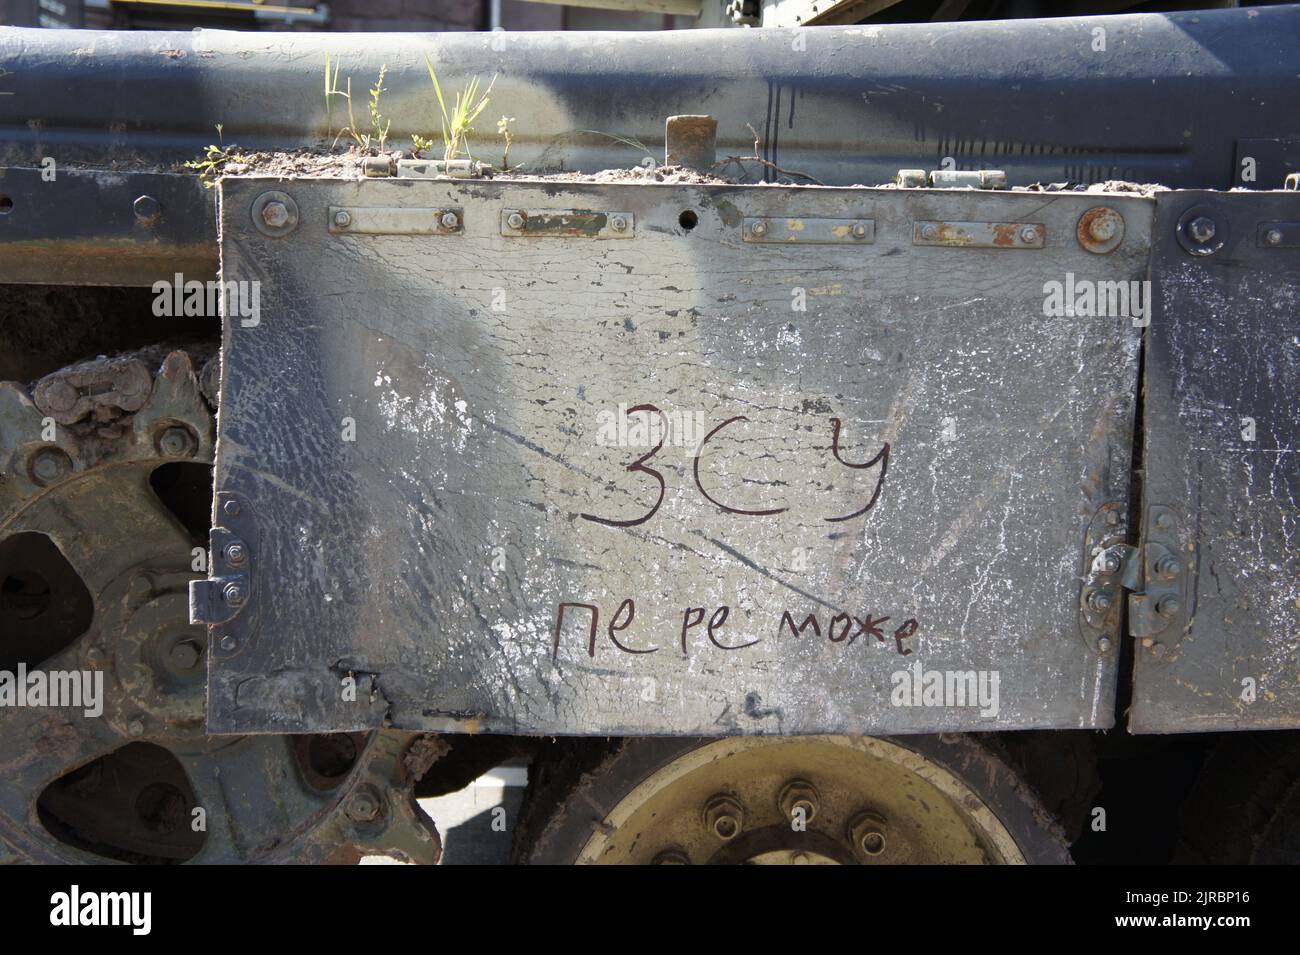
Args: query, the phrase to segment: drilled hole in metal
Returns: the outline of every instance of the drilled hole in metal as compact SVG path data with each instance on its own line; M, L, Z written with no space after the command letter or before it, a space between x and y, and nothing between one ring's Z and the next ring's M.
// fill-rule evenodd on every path
M679 224L684 230L689 231L695 228L698 223L698 216L693 210L685 210L679 216Z
M190 462L175 462L161 465L150 473L150 483L155 493L163 504L177 519L197 542L206 543L211 526L211 510L213 475L211 465Z
M25 532L0 540L0 670L14 671L20 663L32 667L63 650L89 629L94 613L92 597L76 571L48 536L33 532Z
M201 850L206 833L194 831L191 821L197 801L184 769L171 752L154 744L138 742L127 745L55 780L40 795L37 806L39 821L50 834L64 844L111 860L139 864L176 864L192 858Z
M14 204L12 198L7 195L0 194L0 215L8 214L13 210Z

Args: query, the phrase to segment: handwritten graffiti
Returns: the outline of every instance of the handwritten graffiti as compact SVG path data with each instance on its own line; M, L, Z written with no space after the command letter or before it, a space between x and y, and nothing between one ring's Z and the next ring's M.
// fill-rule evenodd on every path
M604 517L584 512L579 516L590 521L611 527L631 527L644 524L654 516L662 504L667 490L667 484L662 472L647 464L663 447L669 424L664 412L652 404L641 404L626 410L626 414L645 413L657 415L662 425L658 430L661 439L647 452L625 467L626 471L643 473L658 484L659 492L654 504L642 515L623 519ZM842 423L840 418L831 418L832 434L832 455L839 464L854 470L864 470L879 466L879 475L869 499L864 506L848 514L823 518L829 522L842 522L864 515L872 509L880 498L888 470L890 443L884 442L879 452L864 463L851 463L842 457L840 446ZM745 509L730 505L716 496L722 492L707 490L701 469L709 444L721 431L738 422L748 422L747 416L737 415L723 421L706 434L693 461L693 477L698 491L705 499L725 513L746 516L768 516L783 513L788 507Z
M851 645L860 637L871 637L878 643L885 643L892 639L898 654L906 656L914 651L903 644L919 631L920 625L916 619L908 618L887 637L883 626L893 618L865 613L861 616L839 612L826 619L825 636L831 643ZM723 604L710 612L707 607L688 607L683 610L680 632L675 635L682 655L688 657L692 637L704 637L714 648L724 651L736 651L759 644L763 638L746 639L743 635L722 633L731 609ZM605 636L618 652L640 655L658 652L662 646L632 646L624 633L632 626L636 613L635 599L627 598L621 602L606 625ZM594 658L598 641L600 610L594 603L564 602L559 604L554 633L552 660L558 659L566 611L587 610L586 646L588 656ZM784 610L777 623L775 637L781 639L788 631L790 637L801 638L809 629L816 638L823 636L823 626L816 613L807 613L800 623L789 610Z

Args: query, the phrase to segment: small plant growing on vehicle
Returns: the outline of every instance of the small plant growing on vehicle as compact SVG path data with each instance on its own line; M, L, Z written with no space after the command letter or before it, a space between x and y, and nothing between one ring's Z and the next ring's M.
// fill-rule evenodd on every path
M223 124L216 124L215 128L218 132L219 144L210 144L205 148L203 157L185 162L184 167L198 171L200 179L206 188L213 188L219 178L226 163L233 161L242 161L246 158L236 150L237 146L225 147L223 139Z
M495 82L495 75L485 91L480 92L481 80L477 77L472 78L464 89L456 93L453 105L449 110L432 62L426 57L426 64L432 81L440 112L440 119L444 148L443 160L449 162L456 159L463 153L468 158L473 158L468 148L468 138L473 129L474 122L490 102L489 95ZM415 138L417 149L427 148L433 144L428 140Z
M502 171L508 171L510 167L508 161L509 151L513 141L513 136L510 129L510 123L514 122L514 117L503 117L497 122L497 128L498 132L504 139L504 145L501 166Z
M358 127L355 116L350 76L346 79L344 88L339 87L340 64L335 63L331 70L331 60L327 54L325 68L325 98L327 110L327 134L332 134L334 130L333 112L335 98L343 98L347 103L348 125L339 130L335 136L332 145L337 145L338 140L346 134L352 139L357 149L363 153L382 152L385 148L391 121L385 121L380 111L380 98L386 90L383 85L387 69L386 63L381 66L376 84L369 91L370 130L363 133Z

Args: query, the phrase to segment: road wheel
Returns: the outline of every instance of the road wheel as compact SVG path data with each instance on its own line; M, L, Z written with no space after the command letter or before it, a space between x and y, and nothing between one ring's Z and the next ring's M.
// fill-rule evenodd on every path
M1065 838L1026 786L986 746L964 735L889 738L820 736L783 738L757 737L722 739L628 739L599 750L582 741L561 742L539 754L517 832L516 860L525 863L746 864L1069 863Z

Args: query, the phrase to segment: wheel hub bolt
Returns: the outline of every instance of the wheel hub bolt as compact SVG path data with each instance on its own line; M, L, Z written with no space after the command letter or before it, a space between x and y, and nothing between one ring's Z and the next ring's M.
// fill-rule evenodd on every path
M818 791L811 783L803 779L792 779L784 785L778 797L778 806L783 816L788 820L805 824L811 822L818 812L820 799Z
M190 670L196 666L202 656L202 648L197 640L182 640L173 646L170 654L171 660L175 667L181 670Z
M884 817L873 811L864 811L854 817L849 826L849 839L855 849L870 857L880 856L885 851L887 826Z
M734 798L725 794L717 794L706 803L703 812L703 820L706 830L724 842L735 838L742 831L744 822L744 809Z

